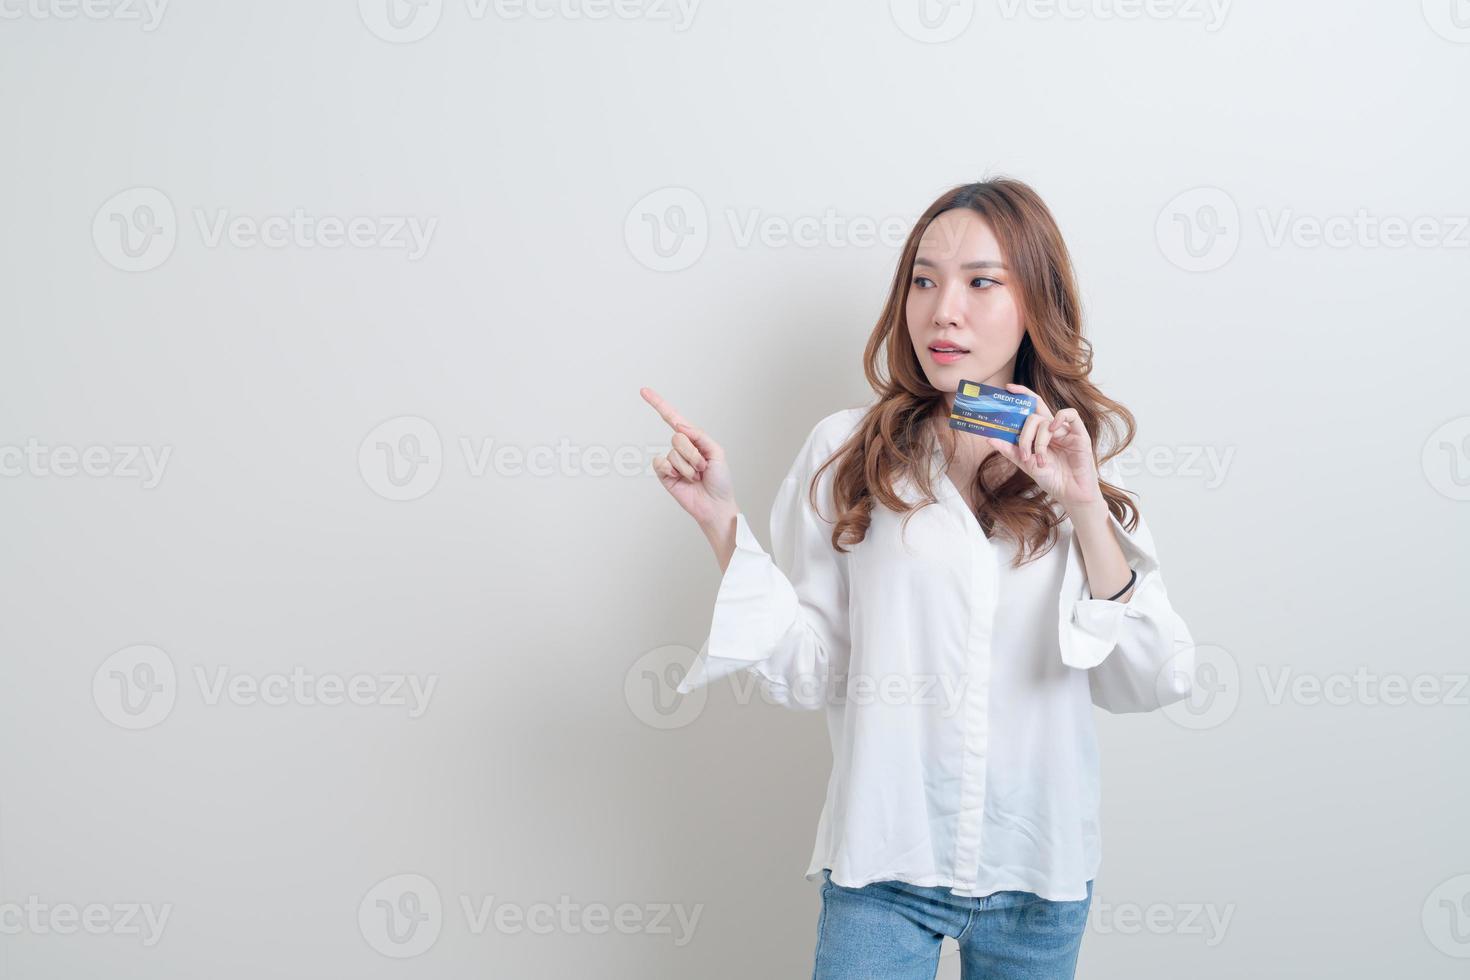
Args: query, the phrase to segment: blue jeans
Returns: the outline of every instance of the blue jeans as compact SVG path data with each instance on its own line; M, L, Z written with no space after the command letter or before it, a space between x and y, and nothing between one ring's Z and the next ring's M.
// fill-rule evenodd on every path
M981 897L958 897L942 886L921 887L894 880L877 881L855 889L832 883L829 869L824 869L813 980L933 980L938 970L942 938L949 935L958 941L964 980L1069 980L1073 977L1092 895L1093 881L1087 881L1087 897L1081 901L1053 902L1026 891L1002 891Z

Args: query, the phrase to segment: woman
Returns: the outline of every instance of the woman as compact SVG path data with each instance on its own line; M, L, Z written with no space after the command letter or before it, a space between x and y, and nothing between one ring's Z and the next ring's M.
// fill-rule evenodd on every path
M957 938L965 978L1072 978L1100 857L1098 764L1092 711L1144 712L1189 696L1194 663L1191 634L1168 600L1150 532L1109 463L1134 437L1132 414L1094 387L1070 259L1053 217L1035 192L1019 181L999 179L953 188L925 210L905 244L885 309L866 347L864 367L877 396L872 405L831 413L813 427L780 487L770 514L772 554L764 552L735 501L729 466L721 446L648 388L642 394L674 429L671 452L654 463L662 484L707 535L723 572L708 638L678 689L683 693L739 670L750 672L770 699L793 708L825 707L834 763L807 878L823 877L815 977L933 978L943 935ZM960 381L986 383L1037 399L1014 442L952 429L949 422ZM1123 437L1099 456L1093 436Z

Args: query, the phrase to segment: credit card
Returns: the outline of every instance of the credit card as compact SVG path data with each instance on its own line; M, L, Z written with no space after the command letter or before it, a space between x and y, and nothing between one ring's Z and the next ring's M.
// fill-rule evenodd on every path
M1035 411L1036 397L982 383L960 380L949 422L950 428L1003 440L1015 444L1026 418Z

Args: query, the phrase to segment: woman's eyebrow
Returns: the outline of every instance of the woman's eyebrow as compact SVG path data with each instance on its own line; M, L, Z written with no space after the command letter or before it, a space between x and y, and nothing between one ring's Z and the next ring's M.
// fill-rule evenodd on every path
M997 260L975 260L961 265L961 269L969 269L992 268L1005 270L1006 266L1001 262ZM914 265L921 265L933 268L938 266L928 258L916 257Z

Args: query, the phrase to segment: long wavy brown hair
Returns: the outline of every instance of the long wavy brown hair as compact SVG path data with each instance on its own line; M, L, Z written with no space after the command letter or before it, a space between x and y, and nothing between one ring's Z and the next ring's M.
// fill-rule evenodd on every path
M1014 381L1035 391L1055 414L1068 406L1077 410L1092 440L1095 455L1105 441L1110 448L1098 466L1124 450L1137 432L1134 417L1123 405L1106 397L1089 379L1093 362L1092 344L1083 336L1081 310L1070 256L1052 214L1032 187L1015 179L1000 178L954 187L935 200L917 221L903 248L884 309L866 345L863 369L878 398L851 436L818 470L807 491L816 510L815 489L826 466L836 465L832 491L837 512L831 543L838 552L865 539L875 502L905 515L903 524L919 508L936 502L929 465L935 446L934 419L947 416L945 393L929 385L908 331L905 312L915 258L923 233L937 215L955 208L969 208L986 221L1000 244L1025 327L1015 364ZM1000 528L1019 543L1014 566L1044 556L1058 540L1057 527L1066 516L1035 482L997 452L984 457L973 480L979 523L989 538ZM1100 482L1109 510L1131 533L1141 512L1124 490ZM901 476L909 477L925 498L912 505L893 489ZM952 439L943 447L946 469L955 457Z

